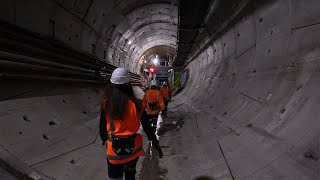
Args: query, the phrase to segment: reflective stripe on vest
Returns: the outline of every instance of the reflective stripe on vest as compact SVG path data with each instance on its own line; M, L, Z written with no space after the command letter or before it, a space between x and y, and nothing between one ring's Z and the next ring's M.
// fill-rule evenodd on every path
M110 160L121 160L129 158L134 155L143 150L143 147L141 146L139 147L134 151L130 154L128 155L119 155L113 156L109 155L106 157Z

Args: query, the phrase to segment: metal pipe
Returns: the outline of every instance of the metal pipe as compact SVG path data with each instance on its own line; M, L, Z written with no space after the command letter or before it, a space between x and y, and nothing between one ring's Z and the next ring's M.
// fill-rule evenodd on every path
M61 67L70 69L82 71L89 72L95 72L94 70L86 69L79 67L72 66L59 63L53 62L48 61L41 59L19 55L11 53L0 51L0 57L3 59L7 59L7 58L15 60L19 60L23 62L27 62L25 61L32 63L42 64L47 66L51 66L61 68ZM2 60L0 60L0 61L4 61Z
M83 79L69 78L56 77L42 76L29 75L15 74L1 74L0 77L0 79L19 79L19 80L23 79L40 80L48 80L61 81L76 82L80 82L93 83L100 84L101 82L97 80L87 80Z
M65 75L73 75L80 76L95 77L99 77L93 72L89 72L91 73L85 72L73 71L56 68L49 67L36 65L20 63L21 62L13 62L2 60L0 60L0 70L1 68L4 73L9 73L13 72L17 73L19 72L26 73L28 72L34 74L40 73L39 74L43 73L46 74Z

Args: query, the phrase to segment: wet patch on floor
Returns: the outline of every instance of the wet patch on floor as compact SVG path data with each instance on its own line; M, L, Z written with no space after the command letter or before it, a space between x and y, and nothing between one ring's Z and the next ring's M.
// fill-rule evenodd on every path
M164 122L165 122L159 130L158 133L159 136L161 136L165 134L167 132L175 130L179 131L180 128L182 128L185 122L183 121L185 120L184 116L181 115L180 117L178 116L176 116L180 118L172 117L170 117L164 118ZM173 114L173 112L170 113Z
M148 149L146 152L145 157L143 160L142 164L142 168L138 179L141 180L165 180L168 172L169 171L165 168L160 166L159 157L158 158L158 154L154 149L152 154L150 154L150 147L151 149L150 145Z

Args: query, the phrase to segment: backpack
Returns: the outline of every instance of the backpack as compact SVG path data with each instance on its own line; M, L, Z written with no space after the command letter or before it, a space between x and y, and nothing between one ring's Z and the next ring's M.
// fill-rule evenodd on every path
M159 94L159 91L157 91L156 98L156 102L150 102L150 100L149 93L148 92L150 91L145 92L147 93L146 95L148 100L148 104L147 102L149 108L153 111L154 111L158 110L159 104L158 100L159 96L158 98Z

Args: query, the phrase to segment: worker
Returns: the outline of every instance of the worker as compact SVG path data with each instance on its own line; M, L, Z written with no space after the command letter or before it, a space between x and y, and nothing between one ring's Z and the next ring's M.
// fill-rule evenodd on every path
M158 151L160 159L161 158L163 157L163 153L160 147L159 142L156 135L157 122L159 114L165 109L164 103L163 102L163 98L160 91L158 90L157 89L157 82L154 80L152 80L150 85L150 89L148 89L145 93L142 103L142 109L143 113L141 119L141 123L146 134L149 140L157 151Z
M163 82L163 85L160 90L163 97L163 99L165 106L165 110L163 112L164 117L167 117L167 110L168 104L171 100L171 92L169 87L167 83L168 82Z
M122 180L124 175L126 180L135 180L136 166L139 156L143 156L145 153L142 146L142 136L136 132L138 132L140 125L138 112L141 112L137 109L142 105L138 103L133 94L132 86L130 83L130 78L127 70L123 68L118 68L113 71L110 81L112 83L105 88L104 97L102 101L100 123L100 134L102 141L102 145L106 145L107 150L106 152L107 156L108 172L109 178L112 180Z

